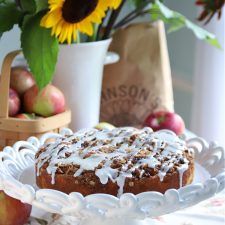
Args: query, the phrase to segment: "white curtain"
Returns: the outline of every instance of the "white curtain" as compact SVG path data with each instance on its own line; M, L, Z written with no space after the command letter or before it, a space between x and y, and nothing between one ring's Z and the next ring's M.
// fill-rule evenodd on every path
M225 43L225 9L223 13L223 17L219 22L215 17L206 27L206 29L215 34L219 40L220 44L221 44L223 49L221 50L216 49L202 42L197 42L196 55L196 61L194 84L193 102L192 113L192 121L191 128L197 135L202 137L209 141L217 141L221 145L225 147Z

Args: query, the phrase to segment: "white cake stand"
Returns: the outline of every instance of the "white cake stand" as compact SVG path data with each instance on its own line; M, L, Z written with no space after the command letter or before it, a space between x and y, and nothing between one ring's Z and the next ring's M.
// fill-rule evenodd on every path
M124 194L119 198L106 194L95 194L84 197L79 193L72 193L68 195L61 192L49 189L38 189L35 184L34 157L36 152L40 146L47 141L54 141L54 138L58 137L64 134L71 134L72 130L65 129L59 134L54 134L50 133L46 134L39 139L32 137L25 141L19 141L12 147L6 147L3 152L0 152L0 190L4 190L9 195L33 206L33 212L37 212L37 210L44 210L45 212L61 214L75 217L78 225L113 225L117 224L124 225L149 225L155 223L152 218L177 211L184 208L189 207L209 198L224 189L225 185L225 172L224 149L213 142L209 144L198 136L187 140L187 145L195 150L196 160L195 180L192 184L181 188L178 190L173 189L167 190L165 194L157 192L147 192L136 195L128 193Z

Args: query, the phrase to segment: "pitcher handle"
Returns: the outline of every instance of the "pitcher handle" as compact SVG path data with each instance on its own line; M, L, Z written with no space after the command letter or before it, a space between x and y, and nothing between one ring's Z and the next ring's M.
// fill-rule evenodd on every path
M105 60L104 65L107 65L112 64L118 62L120 58L118 54L114 52L107 52L107 54Z

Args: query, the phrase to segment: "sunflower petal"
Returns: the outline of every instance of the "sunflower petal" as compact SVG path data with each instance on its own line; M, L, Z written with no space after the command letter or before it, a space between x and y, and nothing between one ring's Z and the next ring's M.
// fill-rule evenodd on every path
M58 23L61 17L61 12L58 8L57 10L55 10L51 12L50 12L42 18L44 18L44 20L41 20L41 25L47 28L48 28L52 27Z
M61 20L56 26L55 35L58 36L59 36L59 35L61 32L63 28L62 23L63 25L63 21Z
M67 38L68 44L71 44L72 37L73 31L73 26L71 23L68 27L68 31Z
M75 23L73 26L73 41L75 42L77 38L77 25Z
M83 33L85 33L90 36L93 35L93 31L94 32L92 23L84 21L78 25L78 29Z

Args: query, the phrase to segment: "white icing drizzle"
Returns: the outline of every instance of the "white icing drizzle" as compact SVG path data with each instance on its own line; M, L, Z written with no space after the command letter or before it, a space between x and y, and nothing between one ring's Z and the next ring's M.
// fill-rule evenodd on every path
M177 169L179 173L179 179L180 185L179 185L181 189L183 181L183 176L184 172L188 169L188 160L186 160L186 163L177 168Z
M154 132L149 128L138 129L130 127L125 127L123 128L116 128L112 130L104 130L88 129L82 130L70 136L67 136L56 139L55 143L43 145L44 151L41 151L36 161L37 167L37 176L40 176L40 168L47 162L48 164L47 171L52 177L52 184L55 184L55 174L59 166L74 165L78 166L78 168L74 174L75 177L82 175L83 172L88 171L95 171L95 175L99 178L102 184L107 184L109 180L116 182L119 187L118 196L122 195L126 178L132 178L136 170L138 170L140 178L145 176L145 172L144 167L153 168L157 168L160 181L163 182L164 178L170 169L175 166L180 176L180 188L182 185L183 174L188 168L189 161L185 158L184 151L188 150L184 141L178 138L173 132L165 130ZM119 168L113 166L115 161L120 162L122 166Z

